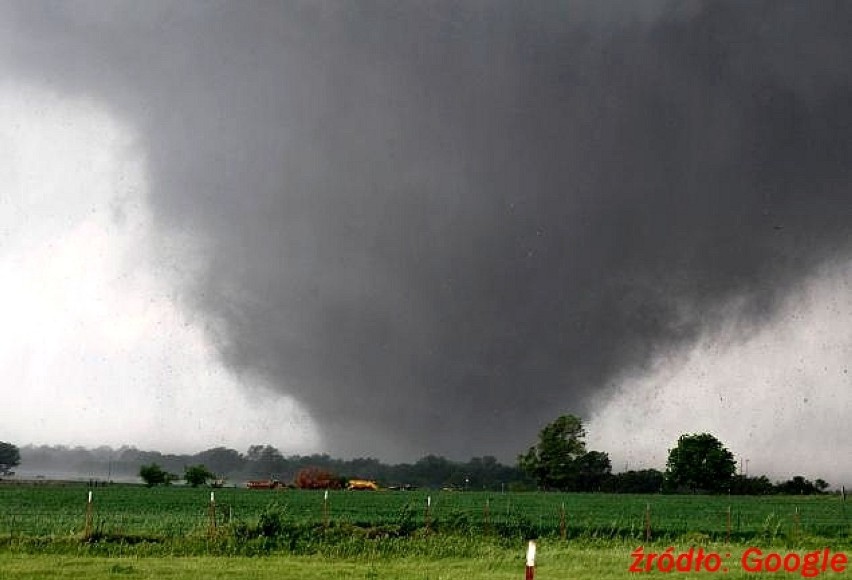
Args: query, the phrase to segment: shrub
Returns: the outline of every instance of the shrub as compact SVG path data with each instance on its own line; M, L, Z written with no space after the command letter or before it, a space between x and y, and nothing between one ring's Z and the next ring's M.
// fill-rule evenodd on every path
M176 479L176 476L165 471L156 462L149 465L142 465L139 471L139 475L148 487L152 487L156 485L164 485L169 484Z
M207 467L202 464L186 467L184 476L184 480L193 487L206 484L207 481L211 479L215 479L215 475L206 468Z

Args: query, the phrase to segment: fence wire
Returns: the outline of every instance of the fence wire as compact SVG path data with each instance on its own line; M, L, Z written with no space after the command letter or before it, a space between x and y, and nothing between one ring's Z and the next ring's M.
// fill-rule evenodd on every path
M758 498L717 498L673 496L636 496L557 494L512 494L401 492L333 492L326 501L322 492L219 490L214 505L209 502L206 491L191 495L190 490L176 490L169 493L149 493L145 490L114 492L110 489L95 494L87 524L87 506L83 493L75 493L76 501L57 501L46 492L19 502L0 494L0 539L74 536L83 533L88 525L106 533L146 535L167 539L202 533L214 527L257 522L263 512L278 509L288 521L320 525L347 524L364 527L404 525L441 531L485 534L522 533L533 536L655 539L691 536L716 540L731 540L809 537L852 539L852 526L844 503L838 499Z

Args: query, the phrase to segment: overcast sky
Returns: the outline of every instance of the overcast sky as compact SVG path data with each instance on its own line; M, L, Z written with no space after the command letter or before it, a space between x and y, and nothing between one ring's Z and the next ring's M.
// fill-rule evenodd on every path
M845 4L782 2L280 2L0 2L0 378L0 439L19 443L128 444L174 452L270 443L287 453L319 451L408 461L430 452L457 458L491 454L512 462L548 420L569 412L586 419L590 446L610 452L614 468L661 467L680 433L710 431L757 473L809 476L852 485L852 446L845 428L852 409L852 193L850 179L852 14Z

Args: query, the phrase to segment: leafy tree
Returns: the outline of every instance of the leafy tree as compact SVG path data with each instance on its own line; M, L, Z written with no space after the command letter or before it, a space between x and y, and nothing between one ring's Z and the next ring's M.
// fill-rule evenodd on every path
M620 493L637 493L641 494L652 493L659 493L664 484L664 473L655 469L646 469L644 470L631 470L614 475L605 485L605 490Z
M341 467L342 472L351 474L359 478L371 480L386 479L386 475L389 470L387 465L382 464L380 461L374 458L365 458L361 457L347 461Z
M199 464L200 465L189 466L185 468L184 480L193 487L197 487L206 484L207 481L216 477L214 473L207 469L205 465Z
M586 453L584 438L585 434L581 419L573 415L563 415L544 427L540 432L538 444L529 448L527 453L519 456L518 461L520 469L535 479L543 489L568 489L576 479L579 469L575 460Z
M578 457L575 461L577 474L577 481L574 487L577 491L601 491L604 485L611 476L611 462L607 453L598 451L590 451Z
M667 464L666 479L669 484L675 487L685 487L695 492L699 490L711 492L729 491L736 469L736 464L732 453L726 449L718 439L707 433L681 435L675 448L670 450Z
M414 483L421 486L436 485L442 486L452 484L454 474L458 480L456 483L463 483L464 475L459 471L458 466L443 456L426 455L414 463L411 469L411 478Z
M776 492L783 494L794 495L812 495L822 493L829 485L823 480L819 479L813 482L800 475L794 477L787 481L779 484L775 487Z
M730 490L732 494L739 495L767 495L773 493L774 487L771 481L764 475L756 477L750 477L743 475L735 475L732 480Z
M158 464L154 463L147 465L142 465L139 471L139 475L148 487L152 487L156 485L162 485L171 483L176 477L162 469Z
M275 474L281 474L285 469L286 463L280 451L276 448L270 445L253 445L249 447L246 458L250 464L250 469L251 473L270 477Z
M0 475L9 475L12 473L11 469L20 464L20 452L18 447L11 443L0 441Z
M215 473L220 474L232 474L241 471L245 465L246 459L237 451L233 449L222 447L216 447L198 453L194 460L206 466Z

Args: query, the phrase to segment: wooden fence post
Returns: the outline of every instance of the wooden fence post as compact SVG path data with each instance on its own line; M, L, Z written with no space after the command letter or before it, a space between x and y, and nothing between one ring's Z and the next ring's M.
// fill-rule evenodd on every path
M794 541L799 542L800 522L800 518L799 509L796 505L794 515Z
M215 535L216 529L216 509L215 496L213 490L210 493L210 500L208 510L208 515L209 519L208 526L208 534L211 536Z
M323 503L323 524L325 529L327 529L329 525L329 517L328 496L328 492L327 488L324 492Z
M651 538L651 516L650 503L646 503L645 522L645 538L646 542L650 542Z
M485 535L490 535L490 501L487 497L485 503L483 512L484 526L484 531Z
M91 538L93 531L93 502L92 492L90 489L88 492L88 497L86 507L85 523L84 532L84 537L87 541Z
M732 524L731 511L731 507L730 504L727 508L726 517L726 542L730 544L731 530Z

